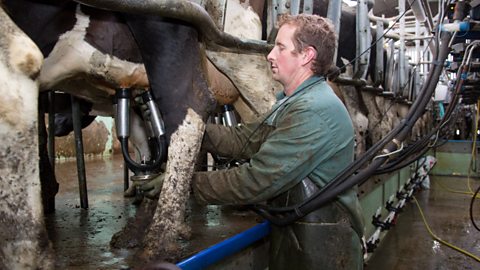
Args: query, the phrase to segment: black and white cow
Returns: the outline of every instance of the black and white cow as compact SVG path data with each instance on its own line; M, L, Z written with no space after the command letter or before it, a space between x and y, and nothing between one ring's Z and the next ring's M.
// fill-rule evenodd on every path
M93 103L93 110L97 113L111 115L111 99L115 88L124 87L138 89L151 88L164 119L167 139L170 142L166 170L166 178L156 212L147 234L151 238L157 238L144 250L156 253L161 251L161 246L167 246L177 238L179 228L183 225L185 207L189 192L189 183L203 134L204 124L208 114L215 106L209 88L223 93L224 102L231 102L237 98L240 93L225 94L225 87L240 91L243 99L263 103L257 106L243 102L244 106L257 109L256 114L264 112L273 101L273 91L262 91L261 99L249 98L250 93L241 93L242 89L261 88L273 89L271 79L254 79L253 74L258 74L259 70L267 75L262 77L268 78L268 67L263 54L254 54L241 58L249 60L241 69L252 66L255 70L248 75L243 72L225 71L238 74L247 78L236 77L231 80L237 85L210 75L215 72L213 65L206 61L199 42L199 37L195 28L181 21L150 15L144 15L110 12L79 5L71 1L43 0L6 0L3 5L14 21L37 45L46 58L37 79L40 90L60 90L82 98ZM251 87L247 84L243 86L239 82L244 80L256 83L256 87ZM146 144L146 135L142 140Z

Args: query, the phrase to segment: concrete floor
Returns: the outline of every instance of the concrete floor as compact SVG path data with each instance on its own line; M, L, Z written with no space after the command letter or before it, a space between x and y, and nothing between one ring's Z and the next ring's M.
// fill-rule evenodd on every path
M123 198L123 162L119 156L112 159L102 159L86 160L87 182L90 208L86 210L80 208L75 161L59 162L56 168L57 179L60 183L60 191L56 198L56 212L46 218L47 227L56 253L56 269L124 269L135 265L130 259L132 251L110 249L109 244L111 236L125 225L127 218L134 216L136 208L129 199ZM480 263L434 241L428 234L421 219L419 212L414 203L408 203L394 226L368 261L366 269L370 270L383 269L401 270L460 269L480 269ZM468 213L470 200L468 196L451 193L439 187L438 182L458 190L466 190L466 178L432 177L432 189L422 191L416 194L433 231L441 238L480 257L480 240L479 233L470 223ZM221 208L214 206L200 209L191 219L193 230L191 244L185 249L185 257L209 246L257 224L261 220L248 212ZM476 213L480 224L480 204L477 204ZM472 185L476 188L478 180Z
M480 269L480 262L477 261L441 244L437 241L431 238L423 222L416 204L412 201L405 206L404 210L397 219L397 224L390 230L368 262L366 269L371 270L381 269L404 270L443 270L466 269ZM449 192L445 187L456 190L467 190L467 178L434 176L431 178L431 189L418 192L415 195L423 211L431 230L441 239L480 257L480 232L475 229L470 221L469 214L470 196ZM478 200L474 211L478 225L480 222L480 204ZM474 188L478 186L478 180L472 180Z
M123 269L137 266L131 257L136 250L121 250L110 248L109 243L113 234L119 231L125 226L127 219L135 215L136 208L133 204L133 198L123 198L123 160L121 155L106 159L89 159L85 161L89 206L87 210L80 208L80 204L76 164L75 160L59 162L56 163L56 177L60 185L59 192L56 197L56 210L54 214L47 215L46 220L47 228L56 253L56 269ZM186 258L212 245L257 225L262 220L252 212L233 207L208 206L203 208L191 200L188 207L188 223L192 229L191 240L183 245L184 251L180 256Z

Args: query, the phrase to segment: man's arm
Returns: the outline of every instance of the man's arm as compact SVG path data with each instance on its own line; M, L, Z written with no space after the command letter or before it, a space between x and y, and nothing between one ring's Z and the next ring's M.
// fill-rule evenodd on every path
M322 120L318 115L305 108L303 108L288 113L260 148L258 152L252 156L250 162L233 169L210 172L196 172L192 183L195 195L199 202L217 204L243 204L264 201L282 193L291 188L298 183L314 170L322 161L329 158L335 154L338 146L330 133L329 125Z
M211 153L226 157L229 157L241 159L247 159L257 152L265 137L273 127L257 123L253 123L251 124L245 124L235 127L229 127L213 124L207 124L202 144L203 149ZM257 129L260 124L261 126Z

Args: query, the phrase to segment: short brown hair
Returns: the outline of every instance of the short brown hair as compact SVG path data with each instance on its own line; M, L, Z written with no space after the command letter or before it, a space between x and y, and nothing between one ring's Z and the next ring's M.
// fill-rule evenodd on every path
M300 14L294 16L286 14L280 16L278 23L279 23L279 28L286 24L292 25L297 27L294 33L293 40L296 52L302 52L306 47L311 46L317 50L317 57L313 60L312 71L317 75L322 76L326 76L333 63L333 57L337 44L337 37L332 23L329 19L321 17L317 15Z

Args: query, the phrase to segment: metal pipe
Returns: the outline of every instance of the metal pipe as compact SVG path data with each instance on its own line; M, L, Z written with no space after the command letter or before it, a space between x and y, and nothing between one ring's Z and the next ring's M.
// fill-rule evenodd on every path
M241 250L266 236L270 233L270 223L266 221L243 232L225 240L206 249L178 263L177 266L184 270L203 269Z
M434 36L432 35L426 35L424 36L416 35L414 36L405 36L405 40L408 41L414 41L425 40L434 38Z
M162 119L161 114L154 100L153 96L150 91L145 91L142 95L143 101L148 107L150 114L148 118L149 118L150 125L152 129L153 133L155 137L160 137L164 135L165 134L165 130L164 123Z
M88 199L86 178L84 157L83 146L82 132L80 116L80 108L78 100L73 96L71 96L72 110L72 115L74 132L76 153L77 169L79 185L80 201L81 208L88 209Z
M290 14L293 15L298 15L300 12L300 1L298 0L291 0L290 3Z
M128 138L130 134L130 123L129 119L130 101L131 96L129 89L118 89L116 93L117 102L116 107L116 130L118 138L124 137Z
M399 90L400 90L399 94L404 97L403 91L406 86L407 80L407 72L405 63L406 59L405 54L405 17L401 15L400 20L400 40L399 57L398 61L399 81ZM399 0L398 2L399 14L404 14L405 10L405 0Z
M376 43L376 59L375 63L374 80L375 80L374 85L378 86L379 85L383 83L385 75L384 66L384 52L383 54L384 47L383 49L384 39L383 35L384 33L384 28L382 23L381 22L377 22L376 35L377 40Z
M223 118L223 124L226 126L228 126L232 127L237 126L238 122L235 115L234 111L234 107L231 105L227 104L222 106Z
M210 50L239 52L249 52L268 53L273 47L273 45L260 40L242 39L220 31L204 8L197 4L186 0L145 0L141 1L133 0L76 0L76 2L93 7L120 12L143 14L148 14L176 19L188 22L198 30L204 38L204 40Z
M357 43L356 48L356 59L354 69L354 79L362 79L366 78L370 55L369 49L371 42L370 28L370 24L368 18L368 5L367 1L362 0L357 2L356 19L356 38Z
M399 19L397 18L400 16L398 16L387 18L376 16L373 13L373 9L371 9L368 13L368 17L371 22L382 22L384 25L384 27L389 27L391 22L392 23ZM404 16L412 12L409 10L408 10L405 14ZM403 13L398 12L401 14Z
M342 9L342 2L340 1L330 1L328 5L327 16L332 22L335 28L335 31L337 39L335 50L333 57L333 63L335 64L337 60L338 46L338 40L340 29L340 21Z
M313 0L304 0L303 11L304 14L312 14L313 12Z

